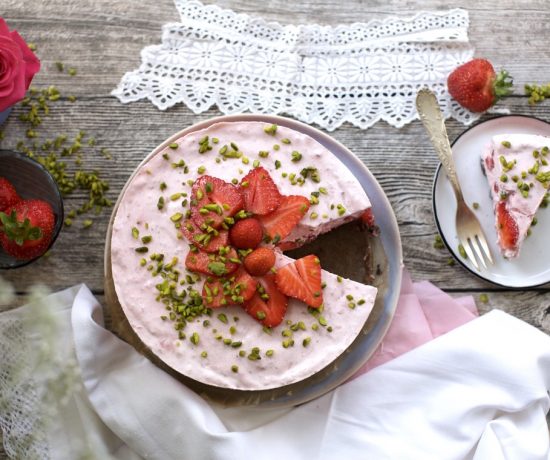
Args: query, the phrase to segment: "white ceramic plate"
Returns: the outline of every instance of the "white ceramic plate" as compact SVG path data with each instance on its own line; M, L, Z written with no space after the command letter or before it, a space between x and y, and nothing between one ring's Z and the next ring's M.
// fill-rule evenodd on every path
M461 257L457 250L459 244L455 224L456 202L450 183L440 165L436 173L433 188L433 203L434 213L439 231L449 250L462 265L476 275L488 281L505 287L518 288L532 287L550 282L550 248L547 238L550 227L550 208L540 209L537 213L538 224L532 228L532 234L524 241L519 258L509 260L503 258L496 244L497 236L489 186L481 168L480 155L492 136L499 134L523 133L550 136L550 123L531 117L514 115L495 118L476 125L462 133L453 143L452 148L458 176L466 202L471 206L474 201L480 204L479 209L474 211L479 219L489 243L496 264L486 270L477 271L470 261Z

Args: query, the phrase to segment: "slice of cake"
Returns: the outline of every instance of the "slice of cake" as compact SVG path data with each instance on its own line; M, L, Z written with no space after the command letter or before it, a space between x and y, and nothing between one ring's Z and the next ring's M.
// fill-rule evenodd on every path
M504 257L510 259L519 256L521 246L530 229L536 212L545 199L550 183L550 157L549 153L550 139L544 136L527 134L503 134L494 136L482 155L482 163L489 183L494 206L498 244Z
M113 224L111 247L112 274L117 297L129 323L140 339L154 354L179 373L208 385L239 390L262 390L289 385L314 375L339 357L360 334L374 305L377 289L327 272L313 254L294 260L282 254L283 250L299 246L336 227L362 216L372 205L358 181L330 151L308 136L288 128L257 122L216 123L205 129L187 134L158 149L129 181L119 202Z

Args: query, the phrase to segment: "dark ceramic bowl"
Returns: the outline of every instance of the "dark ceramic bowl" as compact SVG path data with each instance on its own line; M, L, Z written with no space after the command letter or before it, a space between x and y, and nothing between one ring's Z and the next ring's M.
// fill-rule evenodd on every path
M53 245L59 234L64 220L63 201L59 190L55 181L48 171L40 164L36 161L21 153L7 150L0 150L0 177L4 177L12 183L20 197L24 199L41 199L49 203L53 210L55 217L55 225L52 240L49 247ZM20 267L28 264L39 258L40 256L33 259L25 260L16 259L5 253L0 247L0 269L7 269Z

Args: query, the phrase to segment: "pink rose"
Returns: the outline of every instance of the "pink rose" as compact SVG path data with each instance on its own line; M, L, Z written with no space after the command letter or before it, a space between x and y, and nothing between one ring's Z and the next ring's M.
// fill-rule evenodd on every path
M40 62L20 35L15 31L10 31L4 19L0 17L0 112L5 110L17 102L24 98L26 91L30 85L33 77L40 69Z

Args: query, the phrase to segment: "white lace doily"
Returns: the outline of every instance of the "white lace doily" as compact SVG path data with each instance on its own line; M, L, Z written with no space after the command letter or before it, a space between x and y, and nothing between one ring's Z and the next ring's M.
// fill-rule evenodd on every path
M287 114L308 123L314 123L331 131L346 121L365 129L381 119L399 128L417 118L414 102L418 89L429 86L438 96L444 115L468 124L479 117L461 108L446 92L446 76L457 66L473 57L473 49L468 42L468 13L460 8L442 12L421 12L411 18L391 18L335 27L315 25L286 26L211 5L203 5L199 0L175 0L182 22L165 24L161 44L142 49L142 64L138 69L125 74L112 94L124 102L148 99L162 111L182 101L197 114L215 105L225 114L249 111L258 113Z

